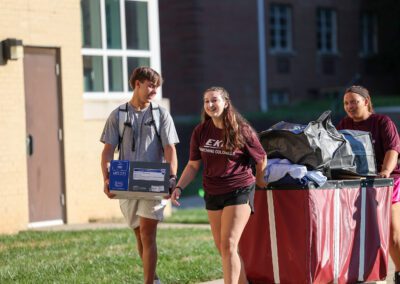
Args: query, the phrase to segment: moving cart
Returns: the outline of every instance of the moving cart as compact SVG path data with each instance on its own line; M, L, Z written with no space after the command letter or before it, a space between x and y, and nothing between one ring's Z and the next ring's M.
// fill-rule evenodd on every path
M389 237L390 226L391 200L393 185L393 179L377 179L343 180L328 180L323 187L315 188L310 187L300 188L293 186L281 186L255 190L255 212L251 217L244 231L239 245L240 253L243 259L248 279L252 284L279 283L352 283L368 281L382 280L386 278L388 267Z

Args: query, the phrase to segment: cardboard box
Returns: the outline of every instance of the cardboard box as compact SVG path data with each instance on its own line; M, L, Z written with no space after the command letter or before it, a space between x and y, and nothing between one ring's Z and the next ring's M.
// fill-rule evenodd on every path
M162 199L169 195L170 164L166 163L140 162L138 161L132 162L125 160L113 160L110 164L109 174L110 180L110 192L116 194L115 198L120 199Z

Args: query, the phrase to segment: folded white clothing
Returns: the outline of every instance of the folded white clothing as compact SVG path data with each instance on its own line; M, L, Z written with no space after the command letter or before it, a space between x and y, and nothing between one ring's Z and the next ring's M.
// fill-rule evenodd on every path
M284 177L288 173L292 178L296 179L300 179L304 177L307 173L307 168L304 166L295 164L291 164L289 160L283 159L282 160L278 159L271 159L267 161L269 162L268 163L264 173L264 178L266 182L272 182L277 181ZM279 161L275 161L277 160L281 160Z
M327 181L327 177L322 174L322 172L315 170L313 171L308 171L306 175L309 179L315 182L320 186L321 186Z

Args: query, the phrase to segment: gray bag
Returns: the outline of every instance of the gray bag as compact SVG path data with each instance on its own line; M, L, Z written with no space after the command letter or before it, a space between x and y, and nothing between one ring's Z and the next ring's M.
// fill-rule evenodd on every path
M306 165L308 169L315 169L320 170L329 175L329 168L331 160L335 152L345 141L344 137L335 128L331 121L330 111L326 111L315 121L308 122L308 125L295 124L282 121L274 125L267 130L260 133L260 141L264 148L269 158L285 158L296 164Z
M343 145L341 145L334 155L330 165L331 173L333 177L337 178L348 175L363 176L376 176L377 172L377 169L374 150L370 133L365 131L351 130L340 130L339 133L341 133L346 141Z

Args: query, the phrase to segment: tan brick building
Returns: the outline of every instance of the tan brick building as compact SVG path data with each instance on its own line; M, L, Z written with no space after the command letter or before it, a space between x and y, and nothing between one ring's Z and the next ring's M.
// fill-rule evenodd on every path
M32 227L63 223L82 223L94 220L121 217L118 202L108 200L102 192L102 179L99 160L102 146L98 139L109 111L131 96L127 81L130 70L139 64L146 63L160 71L159 33L158 28L158 1L58 0L0 0L0 41L10 38L23 40L24 56L16 60L9 60L0 64L0 136L2 140L0 147L0 174L2 178L0 214L0 233L12 233ZM134 31L125 27L125 23L136 26Z

